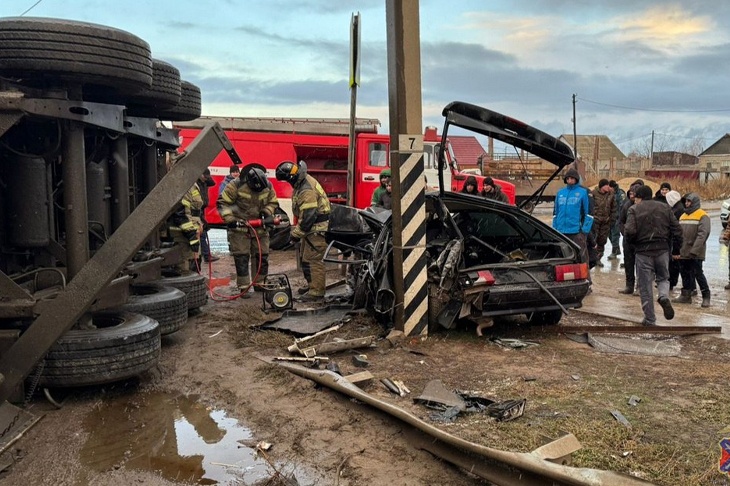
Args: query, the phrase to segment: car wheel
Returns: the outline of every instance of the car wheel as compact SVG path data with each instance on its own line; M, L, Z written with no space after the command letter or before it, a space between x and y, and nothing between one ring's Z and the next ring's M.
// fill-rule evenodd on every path
M96 328L87 330L71 329L52 346L43 361L38 386L51 388L94 385L98 385L131 378L157 365L161 348L159 324L148 316L134 313L106 311L93 314L92 321Z
M563 314L561 310L552 310L554 311L536 312L528 315L528 320L530 324L539 325L557 325L560 321Z
M41 18L16 18L0 19L0 72L4 77L27 78L31 82L52 80L84 84L95 84L119 89L130 93L149 88L152 83L152 63L149 43L125 31L94 24L57 19Z
M170 334L178 330L187 322L188 314L187 296L183 291L174 287L155 284L139 284L131 287L132 294L127 303L114 310L132 312L146 315L159 322L161 335Z
M206 304L208 296L206 280L204 276L196 273L179 276L165 276L157 282L162 285L174 287L184 292L187 297L187 307L189 311L199 308Z
M201 117L201 92L199 87L189 82L182 80L180 84L181 88L180 102L174 107L159 113L159 118L163 120L172 121L189 121Z

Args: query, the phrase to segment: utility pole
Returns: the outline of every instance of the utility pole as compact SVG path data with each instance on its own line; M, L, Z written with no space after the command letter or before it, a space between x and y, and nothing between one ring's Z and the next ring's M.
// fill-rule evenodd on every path
M419 0L386 0L387 47L390 135L390 161L392 169L393 195L392 219L393 239L394 315L395 327L409 336L422 336L428 333L428 285L426 268L425 197L421 80L419 13Z
M572 101L573 115L572 119L574 139L573 143L574 155L577 159L578 154L577 149L577 138L576 115L576 94L572 94Z
M649 166L650 168L653 164L653 155L654 137L655 133L653 129L651 135L651 141L649 159Z
M356 111L357 89L360 83L360 14L359 13L353 14L351 19L350 40L350 71L349 84L351 91L350 117L348 158L347 191L347 204L354 207L354 188L355 184L354 175L354 167L356 139Z

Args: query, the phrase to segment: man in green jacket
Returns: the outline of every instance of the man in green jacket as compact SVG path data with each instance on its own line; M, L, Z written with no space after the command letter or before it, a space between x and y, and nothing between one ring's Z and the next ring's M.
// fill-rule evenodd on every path
M377 206L380 199L381 194L387 191L386 190L387 184L391 182L391 169L385 169L380 172L379 178L380 182L380 186L374 190L371 200L371 206Z

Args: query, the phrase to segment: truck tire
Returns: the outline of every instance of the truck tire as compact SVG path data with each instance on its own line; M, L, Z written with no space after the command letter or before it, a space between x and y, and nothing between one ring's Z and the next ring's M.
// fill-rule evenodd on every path
M58 19L9 17L0 20L0 75L7 77L26 78L31 84L35 82L60 81L64 83L93 84L115 88L125 92L136 92L150 87L152 83L152 63L149 43L125 31L95 24Z
M152 85L149 89L144 90L130 98L127 104L127 115L134 116L156 118L165 110L173 108L179 104L181 99L181 86L180 73L178 69L172 65L160 60L152 59L153 66Z
M131 312L143 314L159 322L161 335L167 335L177 331L187 322L188 316L187 297L184 292L174 287L164 286L157 284L138 284L131 287L132 294L127 303L115 309L116 311Z
M187 81L181 80L181 94L179 103L175 107L162 111L159 115L160 120L173 121L191 121L201 116L201 92L199 87Z
M187 297L187 305L188 311L194 310L199 308L206 304L208 296L206 280L204 276L196 273L179 276L162 276L164 277L156 282L162 285L174 287L185 293Z
M38 385L49 388L98 385L126 379L136 376L157 365L161 351L159 324L148 316L126 312L112 312L106 311L93 314L92 321L98 328L90 330L71 329L53 345L44 359Z

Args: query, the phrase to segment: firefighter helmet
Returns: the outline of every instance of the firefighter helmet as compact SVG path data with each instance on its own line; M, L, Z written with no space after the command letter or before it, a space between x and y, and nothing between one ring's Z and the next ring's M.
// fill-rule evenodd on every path
M264 190L268 185L268 179L265 172L259 168L255 167L248 171L246 177L246 181L251 190L258 193Z
M298 179L299 175L299 164L296 164L290 161L284 161L278 165L276 169L276 179L280 181L286 181L293 185L295 184Z

